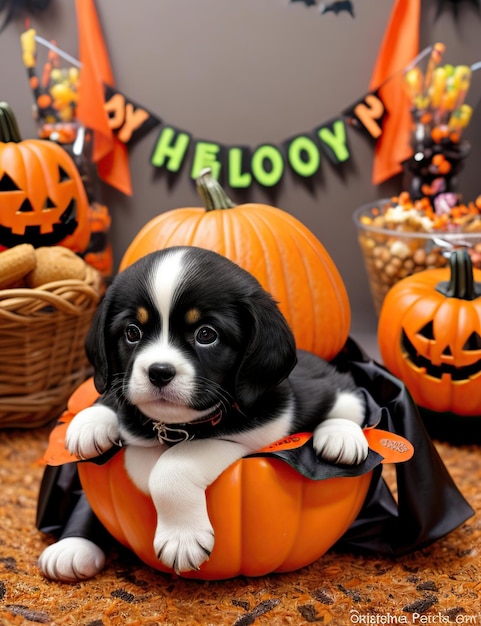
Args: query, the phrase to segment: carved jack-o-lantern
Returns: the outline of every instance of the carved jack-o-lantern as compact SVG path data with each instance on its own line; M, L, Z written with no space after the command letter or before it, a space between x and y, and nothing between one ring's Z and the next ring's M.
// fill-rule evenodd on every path
M75 164L66 151L54 142L46 140L21 140L13 113L8 105L3 102L0 106L0 114L2 121L0 128L0 245L7 248L23 243L30 243L36 247L60 244L77 252L82 252L89 245L90 229L88 216L89 206L84 186Z
M469 254L464 250L456 250L451 255L450 268L426 270L405 278L394 286L387 294L380 315L378 331L379 348L386 367L404 382L418 405L431 411L470 416L481 415L481 270L473 270Z

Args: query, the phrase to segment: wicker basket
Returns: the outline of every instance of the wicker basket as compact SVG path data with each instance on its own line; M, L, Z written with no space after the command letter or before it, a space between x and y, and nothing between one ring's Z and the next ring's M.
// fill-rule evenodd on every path
M101 295L101 280L97 271L88 265L86 280L65 280L49 283L34 289L25 288L0 290L0 428L34 428L42 426L56 419L64 411L69 396L78 385L90 375L91 371L84 349L85 337Z

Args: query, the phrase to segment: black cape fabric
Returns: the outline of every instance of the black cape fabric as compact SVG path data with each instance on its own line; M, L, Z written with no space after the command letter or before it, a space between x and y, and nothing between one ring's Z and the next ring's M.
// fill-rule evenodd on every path
M348 340L345 348L334 362L341 370L350 370L358 386L366 390L377 405L384 408L378 427L405 437L414 447L414 454L411 460L396 465L398 500L397 504L377 469L363 508L355 521L339 543L342 547L363 549L383 554L400 555L427 546L455 529L473 515L474 511L457 488L426 430L415 404L403 383L374 361L370 359L354 341Z
M287 462L315 480L336 476L357 475L373 470L373 476L366 500L357 518L335 547L341 549L364 551L387 555L400 555L427 546L464 523L474 512L454 483L429 436L412 399L404 385L384 368L369 358L353 340L349 339L344 349L333 362L341 370L350 371L364 396L367 408L366 423L402 436L414 445L414 455L410 460L396 465L397 489L397 503L382 477L381 457L372 450L362 467L353 468L328 466L316 460L312 445L270 453ZM36 524L40 531L54 534L58 538L77 536L86 536L106 550L111 539L90 508L79 482L76 462L55 467L47 466L41 484L38 502Z

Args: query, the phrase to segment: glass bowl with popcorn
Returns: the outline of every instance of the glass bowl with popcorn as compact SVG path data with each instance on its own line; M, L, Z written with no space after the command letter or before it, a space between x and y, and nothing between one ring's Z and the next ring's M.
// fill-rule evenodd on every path
M406 276L428 269L446 267L449 263L450 254L454 248L467 248L474 267L481 269L481 195L474 201L464 204L456 193L448 193L438 196L434 204L426 197L413 201L408 192L402 192L399 196L388 199L383 199L362 206L355 211L354 218L376 312L379 314L386 293L393 285Z

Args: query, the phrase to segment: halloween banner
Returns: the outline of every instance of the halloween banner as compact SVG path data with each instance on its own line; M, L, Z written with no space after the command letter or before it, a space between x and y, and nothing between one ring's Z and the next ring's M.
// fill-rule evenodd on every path
M346 108L336 117L320 123L314 127L276 143L261 143L256 146L227 145L212 139L195 137L190 131L174 126L110 85L104 84L104 110L107 126L118 142L126 147L144 137L155 128L159 128L151 150L150 162L153 167L175 175L186 169L192 179L196 179L203 168L210 167L214 177L233 189L249 189L254 183L268 189L279 184L288 170L301 179L310 179L316 176L321 168L323 160L338 168L351 159L347 127L359 129L375 142L383 133L384 104L378 92L371 91ZM61 143L73 142L72 134L79 119L77 114L81 64L53 44L37 36L32 28L21 36L23 56L34 98L40 137L53 139ZM49 48L49 55L40 81L36 72L35 41ZM63 57L72 65L68 69L60 70L58 57Z
M149 158L152 167L175 176L185 171L194 181L205 167L209 167L214 177L224 185L236 190L247 190L254 185L274 189L288 172L303 181L315 179L325 162L339 169L351 159L348 129L352 128L363 133L378 149L392 129L386 121L392 114L385 99L386 86L395 81L432 52L433 45L424 50L407 65L401 65L390 75L382 74L372 85L369 91L334 117L275 143L267 142L254 145L228 145L213 139L197 137L190 131L176 126L116 89L111 83L103 85L103 110L106 126L116 141L127 152L129 145L144 138L157 128ZM82 63L67 55L53 44L39 37L32 28L21 35L23 56L35 102L40 136L65 143L72 142L71 134L64 131L81 123L77 109ZM37 79L35 41L49 48L49 57L44 67L41 80ZM58 57L65 57L70 67L61 70Z
M167 170L173 173L179 173L184 166L188 167L191 179L196 179L204 167L210 167L215 178L234 189L244 189L250 187L254 182L264 187L274 187L279 183L288 168L298 176L304 179L313 177L320 169L322 157L337 166L350 159L351 155L348 143L346 120L341 117L325 123L314 129L292 137L279 144L265 143L253 147L246 146L224 145L215 141L196 138L186 131L167 124L163 124L156 139L151 157L151 163L154 167ZM382 103L373 93L371 97L376 99L376 112L384 111ZM380 132L380 115L376 123L375 133ZM371 124L373 119L369 117Z
M191 179L196 179L204 167L210 167L215 178L234 189L247 189L255 183L264 187L274 187L279 183L288 169L303 180L316 175L324 158L334 166L338 166L352 158L348 142L347 127L351 125L365 131L367 135L375 140L382 134L382 121L384 113L384 104L376 92L370 93L342 112L338 118L326 121L311 129L277 143L261 143L254 147L243 145L227 145L214 140L195 137L191 132L164 121L118 91L107 88L105 109L109 112L109 123L119 139L127 144L138 139L156 126L160 126L151 154L150 162L153 167L177 174L187 167Z

